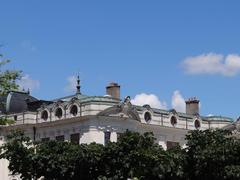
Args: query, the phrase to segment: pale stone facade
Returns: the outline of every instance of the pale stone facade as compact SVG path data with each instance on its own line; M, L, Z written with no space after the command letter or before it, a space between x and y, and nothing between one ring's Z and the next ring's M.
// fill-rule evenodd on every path
M168 147L178 143L183 147L185 144L185 135L189 130L215 128L222 128L232 123L233 119L219 116L204 117L199 115L198 108L198 102L195 98L187 101L187 113L180 113L173 110L164 110L152 108L148 105L140 106L135 106L131 104L129 96L123 102L118 98L120 94L120 85L113 83L107 87L107 92L111 92L111 95L118 97L113 97L109 95L105 96L87 96L81 95L79 84L77 87L77 93L72 96L61 98L51 101L45 101L33 100L27 103L27 108L19 112L12 113L7 112L7 117L15 120L15 124L6 126L0 126L0 144L2 144L6 135L13 129L19 128L24 130L26 134L34 140L38 141L52 139L52 140L77 141L80 143L89 143L94 142L104 144L108 141L117 141L118 134L127 130L141 132L153 132L156 138L156 141L166 149ZM8 162L5 160L0 160L0 180L10 180L19 178L10 176L7 168ZM11 108L11 101L8 96L9 109L16 109L17 103ZM15 92L10 96L14 97L15 93L23 93L25 97L24 92ZM112 87L115 89L108 89Z

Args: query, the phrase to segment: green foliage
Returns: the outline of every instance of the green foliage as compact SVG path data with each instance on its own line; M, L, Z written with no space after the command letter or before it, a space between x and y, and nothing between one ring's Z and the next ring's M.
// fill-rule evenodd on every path
M10 62L10 60L3 59L3 55L0 54L0 95L2 95L6 94L9 90L16 89L18 88L18 85L14 82L17 80L21 78L21 71L13 70L6 70L2 67Z
M240 165L228 165L230 166L226 166L224 170L225 178L225 179L234 180L239 180L240 178Z
M0 117L0 125L8 125L16 123L15 122L13 119L9 119L4 117Z
M238 140L231 136L230 132L222 130L208 130L204 131L192 131L186 136L187 142L187 148L183 149L179 146L168 150L163 150L162 147L155 143L155 139L152 133L139 134L139 133L127 131L119 137L117 142L110 142L105 146L95 143L78 145L67 142L50 141L46 142L33 142L20 131L15 131L7 137L7 143L1 147L2 151L0 158L4 158L9 160L9 168L13 174L21 174L21 179L32 179L43 178L46 180L75 180L79 179L94 180L118 180L131 178L132 179L145 180L149 179L154 180L184 180L201 179L236 180L240 178L240 144Z
M77 179L97 179L99 172L98 167L100 167L99 161L103 150L103 146L98 144L93 143L89 145L84 144L80 145L72 144L67 142L49 141L43 143L39 141L36 145L36 150L35 161L37 162L36 173L38 178L42 176L47 180L61 180L70 179L68 180Z
M185 150L180 147L181 146L176 146L166 151L168 155L168 157L166 161L167 166L167 170L165 174L165 178L169 180L176 180L185 179L184 168L184 164L186 156L185 155Z
M2 146L1 148L1 152L0 159L4 158L9 160L9 170L14 174L19 174L20 172L22 180L32 179L33 176L34 178L34 169L33 169L35 161L33 161L34 153L34 149L31 142L29 137L24 136L23 132L19 130L15 131L13 131L12 134L8 135L7 138L7 143Z
M240 153L240 145L239 140L233 137L229 131L223 130L213 130L209 130L201 131L193 131L189 133L186 137L187 141L185 169L188 179L210 179L214 180L225 179L233 179L239 177Z
M109 143L105 146L102 160L102 164L104 164L105 174L108 179L124 179L137 177L140 179L158 179L164 176L165 170L165 162L167 158L167 155L161 146L157 145L154 138L153 133L145 133L142 135L136 132L127 131L122 135L121 135L117 143Z
M11 61L6 59L5 58L4 60L3 55L0 54L0 96L6 95L9 90L13 90L18 89L18 85L16 84L16 80L19 80L21 77L21 71L13 70L6 70L4 69L4 65L8 64ZM0 117L0 125L2 125L13 124L14 122L15 121L2 117ZM0 106L5 106L4 102L0 102Z

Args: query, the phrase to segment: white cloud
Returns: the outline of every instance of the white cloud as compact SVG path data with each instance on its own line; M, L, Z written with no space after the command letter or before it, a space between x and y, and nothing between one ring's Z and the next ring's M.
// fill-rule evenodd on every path
M147 104L154 108L163 109L167 109L167 103L164 101L160 101L158 97L156 95L152 94L140 93L142 94L137 94L131 101L132 104L143 106L143 105ZM176 90L175 92L174 90L171 101L172 108L176 110L177 112L181 112L186 113L186 105L185 100L180 91L178 90ZM201 105L199 103L199 109Z
M186 111L186 106L185 101L183 97L180 92L181 91L175 90L177 91L174 91L172 98L172 108L176 110L177 112L181 112L185 113Z
M225 56L221 54L211 53L207 53L209 54L203 54L198 56L186 58L183 62L182 65L186 73L191 74L212 74L210 75L216 74L220 74L224 76L235 76L240 73L240 56L236 54L230 54L226 56Z
M68 84L67 85L64 89L66 91L64 92L71 93L73 92L76 91L77 79L77 77L75 76L69 76L67 79Z
M141 106L147 104L154 108L165 109L167 109L167 105L166 102L161 102L157 96L153 94L150 94L143 93L136 95L131 101L132 104L139 105Z
M19 86L20 89L24 89L26 90L28 89L32 91L32 90L37 89L40 87L40 82L37 80L32 79L30 76L31 75L25 74L20 80L16 82Z

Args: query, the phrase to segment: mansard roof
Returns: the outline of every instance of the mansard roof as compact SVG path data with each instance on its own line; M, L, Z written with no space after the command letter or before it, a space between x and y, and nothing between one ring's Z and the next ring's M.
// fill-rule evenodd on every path
M18 113L23 112L29 110L28 107L28 103L30 103L38 101L38 99L30 95L26 92L22 91L11 90L13 91L9 91L6 95L0 97L1 104L0 107L1 113Z
M177 112L176 110L172 109L168 110L164 109L151 108L152 112L158 114L169 115L169 114L174 112L180 117L184 118L191 119L197 116L199 115L196 115L191 115L181 112ZM202 116L200 114L199 117L200 118L204 121L221 121L230 122L234 122L234 119L229 117L221 116ZM135 108L139 111L143 111L145 107L143 106L136 106L135 104Z
M11 91L5 96L0 96L0 100L3 103L0 103L0 110L2 113L6 113L10 114L23 112L26 111L35 111L41 107L52 108L56 107L56 105L67 106L70 102L75 102L79 104L82 103L90 103L92 102L102 104L110 104L116 109L109 109L100 115L112 113L119 110L118 104L119 105L121 100L108 96L89 96L80 94L76 94L60 98L55 99L50 101L38 100L37 98L33 97L26 92L20 91ZM202 119L204 121L208 121L215 122L213 121L231 122L235 121L232 118L220 116L210 116L190 115L185 113L179 112L173 109L168 110L162 109L153 108L148 105L140 106L132 105L131 107L133 111L128 111L128 116L132 117L137 120L140 118L135 114L142 111L147 110L153 111L151 112L155 114L167 115L168 116L172 114L177 116L181 118L191 119L198 118Z
M78 94L73 94L75 95L71 95L59 98L51 100L55 102L60 100L63 101L69 101L74 98L81 99L89 96L86 95Z
M82 102L92 101L105 102L119 102L119 99L114 98L110 96L90 96L79 94L75 94L73 95L68 96L60 98L58 98L51 101L55 102L60 101L68 102L72 100L73 99L77 99L81 101Z
M119 99L114 98L109 96L90 96L79 94L76 94L72 95L56 99L52 100L51 103L45 104L44 103L41 107L40 105L39 108L53 108L57 106L61 106L63 107L68 105L72 103L78 103L76 104L85 103L96 102L102 104L106 103L114 105L119 103L120 102Z
M221 116L206 116L208 117L203 117L203 119L210 121L223 121L232 122L235 120L232 118Z

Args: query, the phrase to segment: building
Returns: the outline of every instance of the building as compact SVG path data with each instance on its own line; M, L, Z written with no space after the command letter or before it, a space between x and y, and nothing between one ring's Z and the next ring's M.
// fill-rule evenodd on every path
M4 143L5 136L12 130L18 128L23 129L27 135L34 140L45 141L49 140L70 141L78 143L89 143L94 142L104 144L110 141L117 141L118 134L126 131L127 129L131 131L136 131L141 133L149 131L154 133L157 142L165 149L179 144L185 146L185 136L188 131L196 129L222 128L232 126L233 119L227 117L217 116L204 117L199 114L199 101L195 98L191 98L186 101L186 113L180 113L173 109L169 110L155 109L147 104L143 106L136 106L132 104L128 95L122 102L120 99L120 86L116 83L110 83L106 88L107 95L103 96L89 96L81 94L80 89L80 81L78 77L76 92L74 95L56 99L50 101L40 100L30 95L29 92L19 91L11 91L5 96L1 98L2 104L0 108L2 115L14 120L16 124L4 126L0 126L0 144ZM0 180L12 180L18 178L10 176L7 167L7 160L0 160Z

